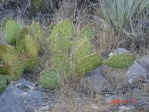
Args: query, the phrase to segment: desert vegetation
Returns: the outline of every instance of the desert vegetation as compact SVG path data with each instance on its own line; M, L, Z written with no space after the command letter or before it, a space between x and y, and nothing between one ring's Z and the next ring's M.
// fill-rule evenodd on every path
M127 106L123 108L123 104L117 109L117 105L113 105L110 101L106 101L106 95L114 94L120 99L133 99L134 97L133 88L138 89L138 85L142 91L142 95L149 95L148 80L146 76L144 82L137 82L131 83L135 80L130 80L130 77L126 78L126 74L130 74L133 66L136 62L140 63L147 72L149 72L147 61L138 61L142 56L148 59L148 47L149 38L148 40L149 24L149 0L130 0L126 1L122 0L82 0L84 1L76 0L72 1L62 0L22 0L23 4L18 0L2 0L0 3L0 16L5 12L1 19L0 40L0 91L2 95L8 86L24 77L25 79L35 83L49 93L54 91L55 97L55 101L58 103L54 103L52 109L48 109L49 112L76 112L99 112L132 111L142 111L143 107L137 108L133 104L133 108ZM94 84L86 81L90 80L90 75L96 69L100 70L104 78L103 80L98 77L101 82L105 79L106 80L107 90L102 86L98 92ZM148 112L149 107L145 106L148 108L143 110L143 112ZM120 52L116 49L126 49ZM140 72L135 74L145 74ZM99 86L103 83L98 82ZM30 74L29 78L26 74ZM14 11L18 12L15 15ZM10 13L7 12L11 9Z

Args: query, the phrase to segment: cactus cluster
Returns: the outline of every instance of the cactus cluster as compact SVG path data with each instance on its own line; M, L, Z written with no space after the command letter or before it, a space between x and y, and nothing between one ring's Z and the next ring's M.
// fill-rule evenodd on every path
M36 27L38 27L38 23L33 22L30 26L24 26L24 28L20 29L20 31L16 28L13 26L20 26L16 24L18 23L17 22L11 19L6 19L6 17L3 21L2 25L2 29L6 29L4 31L7 35L6 40L10 44L4 45L0 45L0 64L1 62L0 71L0 93L6 86L6 82L8 83L13 80L18 80L21 76L24 70L28 71L31 70L38 65L38 55L39 45L41 45L37 43L37 38L38 38L36 34L37 34L41 31ZM10 26L7 24L11 23ZM34 31L34 32L31 30L32 28ZM12 42L13 44L13 45L11 44ZM9 36L9 39L7 39L8 38Z
M80 78L90 71L102 65L103 64L107 65L111 67L120 69L125 68L131 65L134 60L133 56L127 53L113 55L109 59L105 60L96 52L90 42L90 40L93 35L93 31L90 25L86 25L79 33L74 31L73 26L71 21L67 19L62 21L57 24L53 24L47 27L45 31L42 30L39 24L33 21L31 25L27 25L22 28L20 28L18 23L10 18L5 18L2 23L2 28L6 35L7 45L0 45L0 92L4 90L9 82L13 80L18 80L21 76L24 71L30 71L37 66L39 62L38 57L39 53L42 49L42 41L48 37L49 45L50 49L46 49L49 51L50 63L51 64L49 70L45 70L40 73L38 80L43 87L48 88L54 88L59 87L62 80L64 81L70 77L72 71L75 71Z
M93 31L90 25L85 26L78 34L73 31L73 27L70 20L65 20L60 22L54 26L49 26L51 30L51 32L49 36L50 45L51 57L52 68L49 70L42 71L39 77L39 81L42 86L46 88L51 88L58 87L59 85L59 81L69 77L69 75L68 75L74 66L76 74L80 77L83 76L90 71L98 67L103 64L107 65L111 67L120 69L125 68L129 66L133 63L134 59L132 55L127 53L114 55L109 58L110 59L105 60L95 51L94 51L93 47L90 43L90 40L93 35Z

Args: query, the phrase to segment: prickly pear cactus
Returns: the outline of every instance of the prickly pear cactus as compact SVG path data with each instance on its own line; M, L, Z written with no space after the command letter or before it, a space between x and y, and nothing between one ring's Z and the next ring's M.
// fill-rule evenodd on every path
M2 27L4 32L6 35L6 40L8 44L11 44L15 42L17 37L17 35L20 29L18 23L14 20L8 19L10 20L4 20L4 23L1 25L5 25Z
M50 47L52 52L58 51L59 53L59 51L66 52L69 50L70 50L71 46L71 44L70 40L72 36L73 32L73 28L71 22L72 21L66 20L65 20L61 22L54 26L55 27L51 30L51 34L49 35L50 43Z
M113 68L122 69L129 67L134 61L134 58L131 54L127 53L123 53L121 54L117 54L113 55L110 57L109 58L109 59L104 61L104 64Z
M17 50L10 46L6 46L6 52L3 56L2 59L5 65L7 65L9 68L9 75L15 75L16 79L20 78L20 77L22 74L24 70L25 64L21 61L20 57L17 52Z
M38 55L38 46L36 42L32 39L30 35L26 35L25 40L25 51L29 57L37 57Z
M79 32L77 37L79 38L77 39L86 38L91 38L93 35L93 30L91 26L89 25L87 25Z
M102 65L102 60L101 56L97 53L96 53L89 55L83 58L80 62L80 64L79 62L76 66L76 71L80 77L81 76L82 76L86 73Z
M18 53L21 54L23 51L25 47L25 39L26 35L29 35L30 33L28 28L26 27L24 27L18 34L18 36L16 42L16 48Z
M7 85L7 75L0 75L0 93L1 93L6 89Z
M75 64L76 63L80 62L81 59L88 55L89 55L93 52L93 48L90 43L88 39L86 38L81 38L83 39L78 40L74 46L75 48L73 55L74 59Z
M93 32L91 27L88 25L84 27L78 35L77 41L74 43L74 47L72 48L74 48L73 57L74 62L77 74L80 76L82 76L88 72L96 68L102 64L102 60L101 56L96 53L93 48L93 47L90 42L90 38L93 36Z
M54 88L58 87L60 82L60 77L59 73L56 72L51 70L47 70L49 71L45 71L41 73L40 74L39 79L38 79L41 85L45 88L53 89Z

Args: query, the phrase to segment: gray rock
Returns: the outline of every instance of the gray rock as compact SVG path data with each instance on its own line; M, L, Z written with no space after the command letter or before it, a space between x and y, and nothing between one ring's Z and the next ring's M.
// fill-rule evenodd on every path
M0 112L35 112L33 111L38 110L39 104L40 103L41 103L43 99L42 99L44 94L45 93L37 90L33 90L29 88L33 88L33 83L30 82L24 79L22 79L13 84L10 84L6 89L0 96Z
M121 112L132 111L135 109L135 106L121 106L120 105L119 110L118 112Z
M88 74L86 75L84 79L85 79L83 85L87 86L85 87L89 89L87 90L90 90L99 94L106 89L107 89L107 82L105 78L102 74L100 70L99 69L95 69L97 70L94 70Z
M141 81L146 81L147 79L148 76L149 78L149 73L139 62L135 61L132 66L130 66L126 72L126 77L128 78L128 82L130 83L134 83L136 81L143 80Z
M110 95L112 96L108 96L104 98L107 103L111 103L113 99L118 99L118 96L116 95Z
M129 53L129 51L124 48L118 48L114 50L108 55L111 56L113 55L116 54Z
M139 60L136 60L143 68L149 72L149 57L147 57L147 55L143 57L138 59Z

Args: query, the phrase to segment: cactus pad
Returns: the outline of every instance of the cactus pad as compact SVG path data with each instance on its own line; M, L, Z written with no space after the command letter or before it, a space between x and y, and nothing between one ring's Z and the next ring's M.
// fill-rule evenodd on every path
M54 26L52 30L51 29L51 34L49 35L50 43L50 47L52 51L59 51L68 52L66 51L70 50L71 45L70 40L71 36L72 38L73 30L72 25L70 21L69 20L65 20L61 22Z
M76 66L76 71L80 77L81 76L82 76L88 72L98 67L102 64L102 60L101 56L97 53L95 53L90 55L89 55L83 58L80 62L80 64L79 62Z
M123 54L118 54L112 55L109 59L104 61L104 64L113 68L122 69L129 67L134 61L134 57L130 54L126 53L121 53Z
M64 20L60 22L52 29L51 33L50 38L54 38L55 34L56 34L60 33L62 37L67 38L71 38L73 33L73 29L71 21L67 20Z
M20 29L18 23L17 22L13 20L10 20L6 22L3 30L6 35L6 40L8 44L14 43L16 41L17 35Z
M26 27L24 27L18 34L18 36L16 42L16 48L18 53L20 54L23 50L25 47L25 39L26 35L30 34L29 33L29 29Z
M73 55L74 59L74 62L77 63L83 58L88 55L92 53L93 52L93 48L90 43L88 39L86 38L82 38L84 39L81 39L76 43L74 47L75 47L75 50Z
M38 55L38 46L36 42L32 39L30 35L26 35L25 40L25 51L29 57L37 57Z
M93 31L90 25L87 25L79 32L78 37L79 39L84 38L91 38L93 35Z
M60 78L59 73L58 73L54 71L48 70L50 71L45 71L40 74L39 79L39 83L45 88L52 89L58 87L60 82Z

